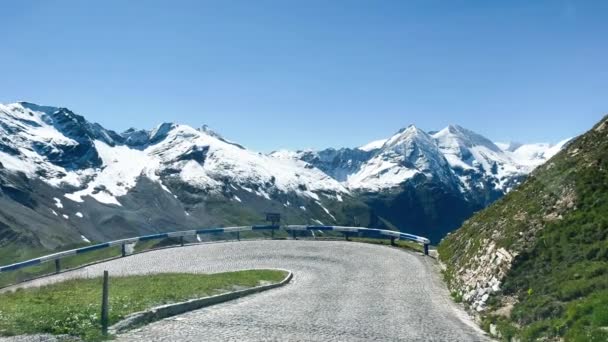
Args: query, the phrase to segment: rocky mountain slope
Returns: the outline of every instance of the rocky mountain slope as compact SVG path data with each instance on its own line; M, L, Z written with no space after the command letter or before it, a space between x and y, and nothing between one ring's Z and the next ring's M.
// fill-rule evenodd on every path
M560 150L568 140L555 145L543 144L504 144L500 147L483 136L459 126L451 125L437 132L428 133L412 125L388 138L372 142L359 148L328 149L319 151L301 151L295 152L279 151L272 154L284 158L300 159L330 175L363 200L379 215L406 231L427 236L435 242L457 227L475 212L485 207L518 185L526 175Z
M480 313L485 328L503 339L537 340L608 341L608 115L588 132L570 143L554 157L534 171L523 184L488 208L478 213L464 223L462 227L445 238L439 246L440 257L447 267L445 274L455 298L463 301L474 311Z

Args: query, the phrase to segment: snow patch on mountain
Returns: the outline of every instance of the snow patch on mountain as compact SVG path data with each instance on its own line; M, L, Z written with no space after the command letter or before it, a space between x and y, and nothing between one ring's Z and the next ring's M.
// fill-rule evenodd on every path
M507 192L514 184L514 180L528 173L559 151L568 140L555 144L496 144L476 133L456 125L451 125L440 131L430 134L412 125L385 139L376 140L358 148L293 151L280 150L267 155L254 152L226 139L206 126L197 129L184 125L164 123L151 130L130 129L120 134L105 129L64 108L41 106L28 103L0 105L0 165L5 169L26 174L29 178L38 178L63 191L66 198L80 203L88 197L105 204L121 206L120 201L144 176L170 193L169 186L183 182L194 188L197 193L226 196L228 200L241 201L234 193L242 190L264 199L271 199L281 193L288 193L319 201L321 196L339 201L352 190L377 191L399 187L413 178L432 180L463 192L492 189Z
M179 174L180 178L184 181L189 184L198 186L198 187L210 190L219 188L221 185L221 183L215 180L208 175L203 167L198 163L191 160L187 161L181 165L181 170Z
M48 163L45 158L34 151L43 149L50 154L58 154L62 152L57 147L61 145L71 147L77 144L75 141L64 136L51 124L46 112L33 111L25 107L20 103L4 105L0 104L0 160L6 169L22 172L29 176L35 176L38 169L37 165L45 164L50 177L55 177L66 172L65 168ZM41 107L50 112L58 109L51 107Z
M242 146L226 139L206 126L199 129L171 123L164 123L149 131L130 129L120 134L105 129L99 125L89 123L82 117L64 108L48 107L25 103L0 105L0 162L5 169L22 172L31 178L38 178L55 187L66 190L64 197L82 203L87 196L101 203L121 206L120 197L126 195L138 182L141 177L145 177L160 185L164 190L170 192L164 181L168 179L178 179L209 194L222 194L227 184L233 189L244 189L268 200L277 193L292 193L319 201L319 192L333 197L350 193L344 186L320 170L299 159L265 155L248 150Z
M378 139L380 140L376 140L364 145L359 147L358 149L365 151L370 151L378 149L382 147L388 139Z
M411 178L417 174L419 170L405 168L396 163L389 160L384 160L382 156L377 156L371 160L358 172L348 177L347 184L349 188L357 189L378 190L398 186L406 180Z
M246 190L253 191L248 185L255 184L261 186L264 191L257 191L260 196L269 198L268 191L294 192L307 197L318 199L316 191L327 191L339 193L349 193L346 188L316 168L308 168L305 162L288 158L283 159L257 153L248 150L239 145L209 134L205 131L200 131L184 125L176 125L162 142L155 145L145 151L149 154L158 157L163 165L171 164L173 167L182 168L180 175L185 181L196 181L211 188L217 188L222 184L221 180L229 178L231 185L237 185Z
M454 177L450 174L448 164L431 137L425 132L412 125L410 125L385 141L379 151L355 173L348 176L346 183L349 188L373 191L395 187L418 174L422 174L429 178L435 178L448 183Z
M329 216L333 219L334 223L336 220L335 216L331 214L331 212L319 202L317 200L316 204L320 206L328 216Z
M159 177L155 174L155 170L159 168L159 160L150 157L145 151L130 148L127 146L116 146L112 147L101 141L94 141L94 144L103 162L103 166L95 175L94 180L88 183L85 189L72 193L67 194L64 196L77 202L82 202L84 196L91 196L99 202L108 204L121 205L117 197L126 195L130 189L136 185L137 181L140 176L145 176L154 181L160 182Z
M528 172L517 163L502 149L486 138L476 133L456 125L451 125L432 135L437 145L459 177L464 186L469 189L474 185L473 182L478 182L476 174L494 179L497 188L503 190L508 186L508 182L515 177Z
M357 149L344 148L340 149L329 148L321 151L277 151L271 155L281 159L301 159L320 169L352 190L379 191L398 187L419 175L442 182L449 188L458 189L463 193L477 192L482 198L484 192L490 191L507 192L524 176L558 152L568 140L563 141L555 145L543 144L495 143L477 133L456 125L451 125L439 131L427 133L412 125L401 130L389 138L373 141Z
M559 142L556 144L538 143L532 144L522 144L516 148L510 151L510 155L515 161L521 165L527 166L528 168L533 169L541 165L560 151L572 138L568 138Z
M55 205L58 209L62 209L63 207L63 205L60 199L56 197L54 197Z

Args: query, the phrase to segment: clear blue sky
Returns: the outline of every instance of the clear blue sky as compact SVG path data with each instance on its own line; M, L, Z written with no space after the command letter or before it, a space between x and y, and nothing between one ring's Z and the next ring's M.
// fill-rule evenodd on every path
M67 107L118 132L130 127L150 128L165 120L197 126L208 124L223 135L256 150L356 145L387 136L411 122L426 130L438 129L455 122L497 141L557 141L584 131L608 112L608 1L430 1L330 1L326 0L284 1L15 1L0 1L0 102L26 101Z

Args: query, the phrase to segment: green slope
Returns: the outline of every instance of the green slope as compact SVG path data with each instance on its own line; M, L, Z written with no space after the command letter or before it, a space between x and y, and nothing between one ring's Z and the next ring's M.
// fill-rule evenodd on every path
M577 341L608 341L608 115L591 130L571 143L561 152L534 172L524 184L490 207L471 218L457 231L444 239L439 247L440 258L447 266L445 275L455 297L464 299L467 305L480 311L485 327L494 331L506 341L515 336L523 340L535 340L539 339ZM489 291L484 305L479 309L479 295L487 282L492 283L492 276L500 281L498 288ZM500 250L509 252L506 262L496 256Z

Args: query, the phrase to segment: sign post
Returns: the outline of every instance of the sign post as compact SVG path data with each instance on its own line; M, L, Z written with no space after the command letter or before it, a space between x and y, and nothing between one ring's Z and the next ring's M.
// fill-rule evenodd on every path
M101 318L102 334L105 336L108 332L108 320L109 304L108 295L109 286L108 281L109 283L109 277L107 269L104 273L103 278L102 297Z
M280 225L281 215L278 213L266 213L266 221L269 221L273 227L273 228L271 231L271 238L274 239L274 231L275 231L274 227L278 227L279 223Z

